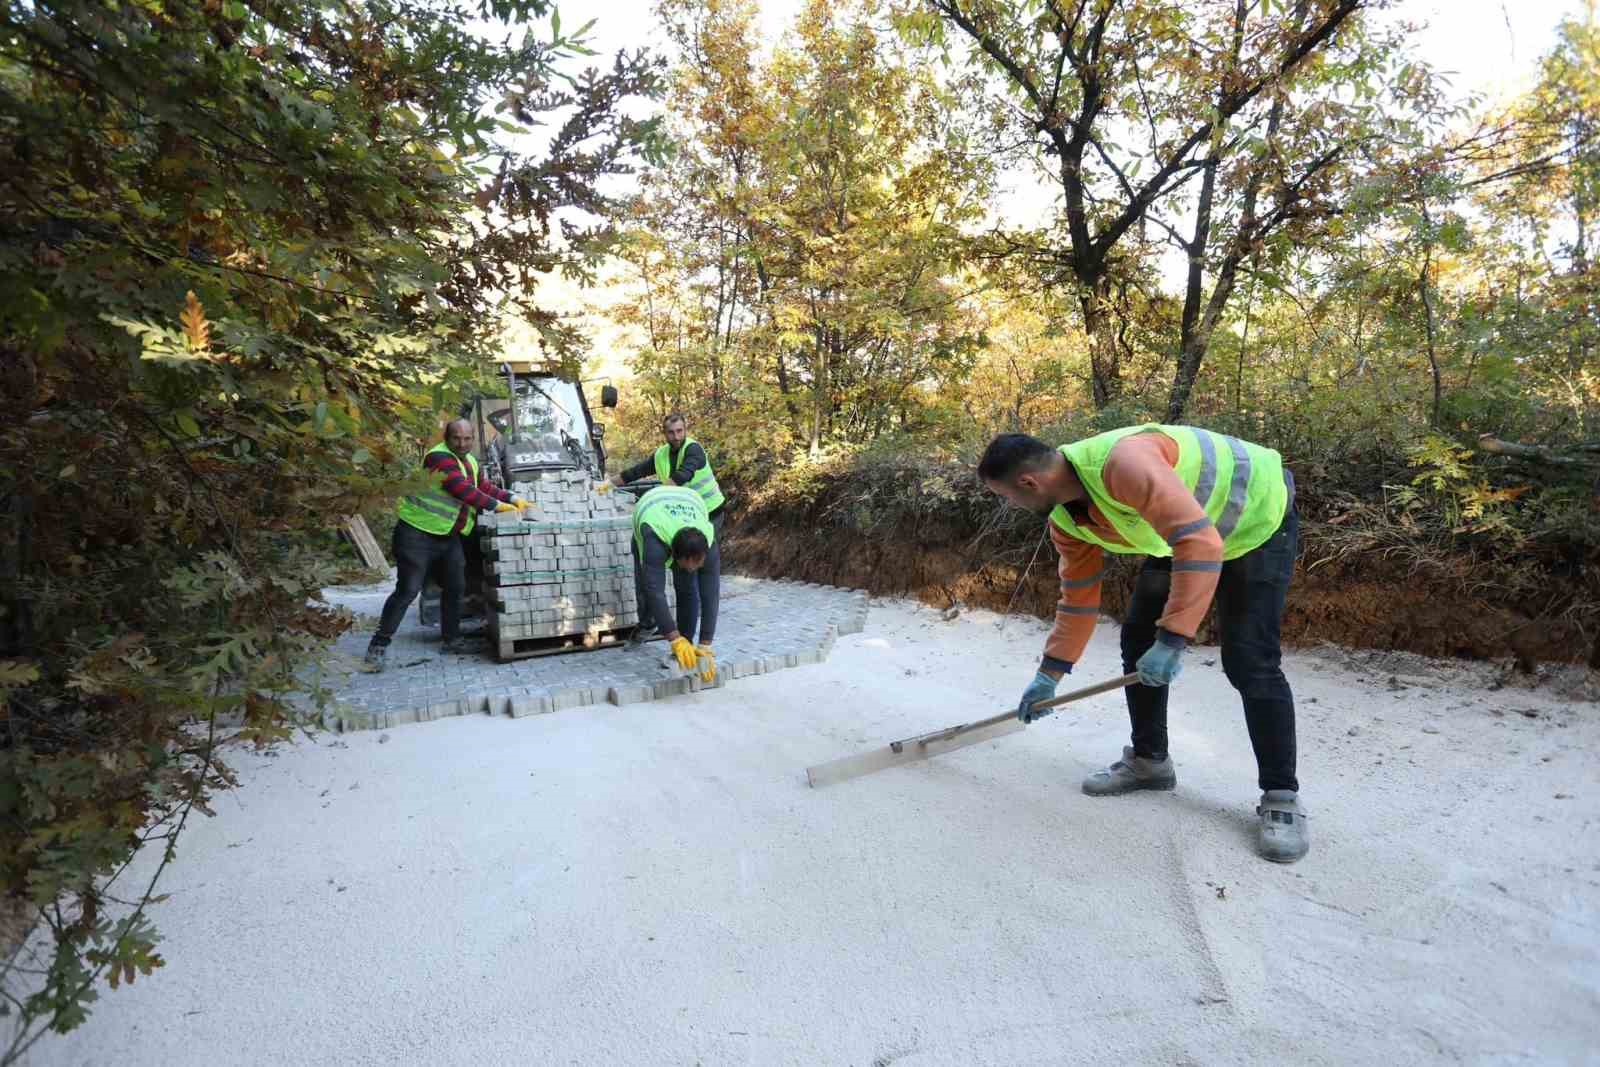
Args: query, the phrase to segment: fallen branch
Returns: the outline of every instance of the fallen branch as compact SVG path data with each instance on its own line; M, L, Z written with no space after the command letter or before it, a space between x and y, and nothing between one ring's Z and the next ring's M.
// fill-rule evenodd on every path
M1600 442L1587 442L1569 446L1571 451L1578 454L1571 454L1545 446L1502 441L1489 434L1479 435L1477 443L1479 450L1490 453L1566 467L1586 467L1592 465L1600 465Z

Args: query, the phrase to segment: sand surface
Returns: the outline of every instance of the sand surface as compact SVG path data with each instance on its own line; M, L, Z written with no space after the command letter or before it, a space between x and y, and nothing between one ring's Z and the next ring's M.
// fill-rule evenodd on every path
M168 967L103 997L79 1032L39 1043L35 1064L802 1064L809 1065L1594 1063L1600 1056L1600 714L1582 679L1495 688L1492 668L1336 650L1291 655L1286 664L1299 701L1302 800L1312 814L1313 852L1297 866L1272 866L1253 855L1255 772L1239 706L1212 648L1193 651L1171 699L1176 792L1091 800L1078 791L1082 776L1118 755L1128 729L1120 693L1096 697L1004 739L818 791L805 785L805 766L996 711L1015 702L1042 647L1043 625L975 612L948 622L926 607L875 602L864 634L842 638L827 662L660 702L583 708L523 719L470 717L302 742L268 756L235 756L244 783L187 832L155 913ZM1115 626L1103 624L1069 685L1118 674Z

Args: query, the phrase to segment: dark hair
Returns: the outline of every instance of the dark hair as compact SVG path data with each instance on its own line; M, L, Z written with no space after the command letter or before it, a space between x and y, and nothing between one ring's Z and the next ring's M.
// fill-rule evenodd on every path
M693 527L684 527L675 534L670 545L674 560L699 558L705 556L710 548L705 533Z
M1006 433L994 438L984 452L977 469L979 477L985 481L1008 481L1019 474L1038 472L1048 467L1056 451L1044 442L1029 435L1017 433Z
M680 422L686 424L686 418L680 411L674 411L663 417L662 422L663 428L674 422Z

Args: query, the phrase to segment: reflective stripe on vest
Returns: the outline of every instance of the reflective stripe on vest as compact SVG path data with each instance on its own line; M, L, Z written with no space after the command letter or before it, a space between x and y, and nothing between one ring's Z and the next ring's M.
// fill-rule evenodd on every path
M688 483L682 487L696 491L705 503L708 512L715 510L725 502L725 498L715 477L707 454L707 464L695 472ZM689 445L699 443L687 436L676 457L671 456L670 446L663 444L654 452L654 463L657 476L663 485L670 485L674 459L681 459L682 453Z
M1171 544L1194 531L1190 527L1213 524L1223 542L1223 559L1235 559L1265 542L1281 524L1288 502L1281 455L1273 450L1199 427L1147 424L1104 433L1060 448L1089 494L1090 500L1127 543L1105 540L1074 522L1066 508L1058 505L1051 513L1051 520L1067 534L1117 553L1172 556ZM1136 511L1112 497L1103 483L1103 466L1113 447L1128 435L1159 431L1179 445L1179 459L1174 469L1208 517L1173 531L1157 531Z
M648 526L668 548L670 554L673 537L686 526L698 529L705 535L708 547L715 542L715 531L709 519L708 510L699 494L685 487L667 486L651 489L642 495L633 513L634 544L642 561L644 553L642 532Z
M424 532L441 536L451 533L463 507L467 507L467 517L461 533L470 533L475 524L475 510L441 488L445 477L437 472L429 471L434 483L430 489L420 494L412 494L401 499L397 506L397 518ZM467 473L473 486L478 485L478 467L476 457L469 452L467 456ZM442 452L452 454L447 444L441 442L429 450L424 456Z

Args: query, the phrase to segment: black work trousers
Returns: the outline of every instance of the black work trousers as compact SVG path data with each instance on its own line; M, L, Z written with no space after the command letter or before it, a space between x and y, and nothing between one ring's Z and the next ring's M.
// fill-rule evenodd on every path
M1297 548L1298 517L1292 500L1277 532L1259 547L1223 565L1216 593L1217 614L1223 672L1241 696L1247 728L1257 761L1259 788L1297 790L1295 713L1292 692L1281 667L1280 627ZM1165 607L1170 586L1171 559L1150 558L1141 569L1120 636L1124 671L1133 673L1136 663L1156 639L1156 624ZM1135 755L1161 760L1168 755L1167 707L1169 687L1151 687L1135 684L1125 689Z
M392 538L392 550L397 563L397 580L395 589L385 601L378 630L372 639L374 645L387 646L396 632L408 608L421 592L429 570L437 567L436 577L441 587L440 608L442 636L447 642L459 636L461 606L465 581L465 554L461 536L456 534L438 535L427 533L403 521L397 521Z

